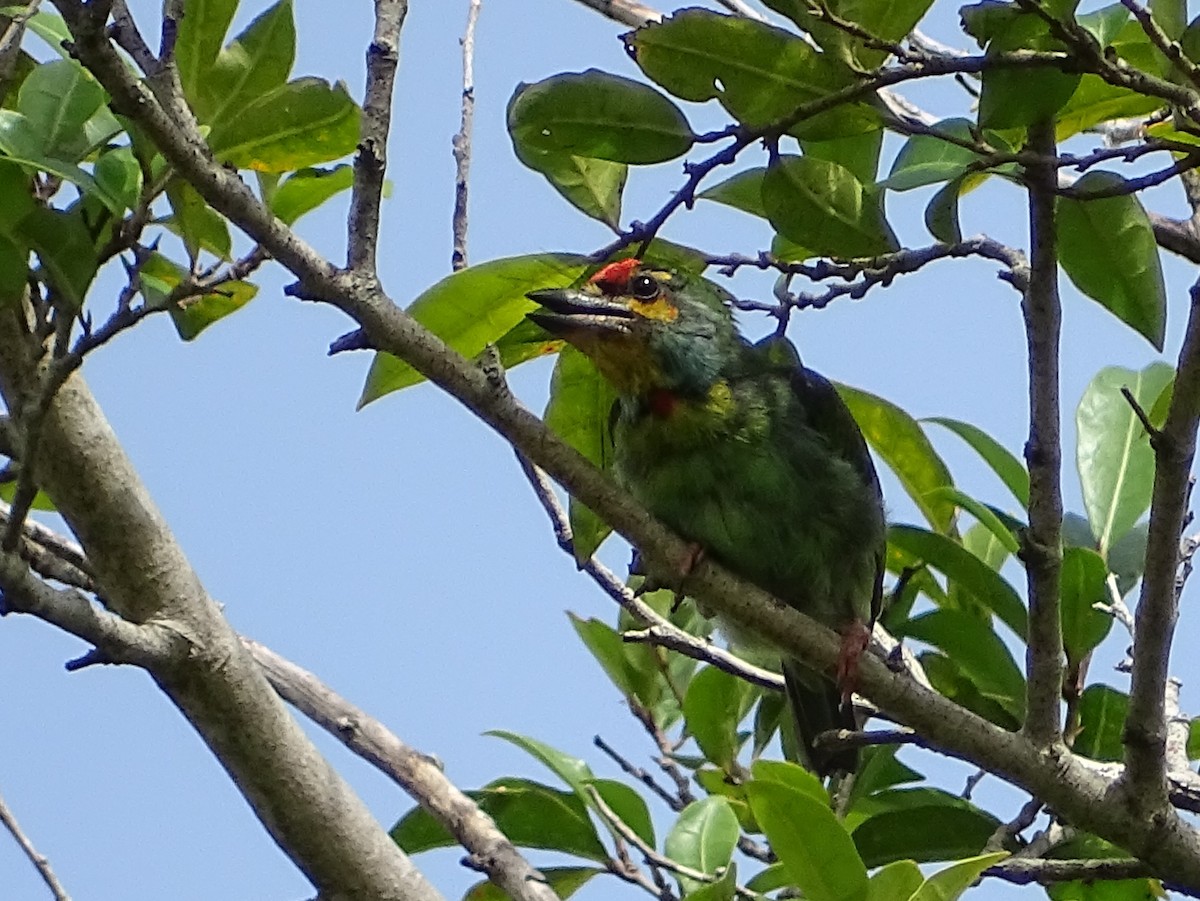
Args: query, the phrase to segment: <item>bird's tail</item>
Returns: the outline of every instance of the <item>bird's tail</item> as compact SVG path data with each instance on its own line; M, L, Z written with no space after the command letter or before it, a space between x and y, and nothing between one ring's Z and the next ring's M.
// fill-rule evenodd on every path
M823 778L836 773L855 773L858 763L858 752L854 748L838 751L821 750L814 745L816 737L826 731L841 729L854 730L858 728L851 702L843 702L840 691L834 682L794 659L784 659L782 665L787 693L805 764Z

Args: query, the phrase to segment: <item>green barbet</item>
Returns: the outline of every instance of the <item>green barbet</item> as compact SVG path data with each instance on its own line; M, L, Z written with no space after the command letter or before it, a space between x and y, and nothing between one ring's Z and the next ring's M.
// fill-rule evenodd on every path
M619 394L612 416L615 476L645 507L706 555L843 635L842 649L833 679L785 655L782 666L801 745L808 765L822 776L856 769L855 751L824 752L812 743L819 733L832 729L857 727L850 702L859 660L880 607L886 521L878 479L862 434L831 383L803 365L786 338L751 344L736 329L728 293L710 281L644 265L635 258L608 264L579 289L542 289L528 295L545 309L529 317L586 354Z

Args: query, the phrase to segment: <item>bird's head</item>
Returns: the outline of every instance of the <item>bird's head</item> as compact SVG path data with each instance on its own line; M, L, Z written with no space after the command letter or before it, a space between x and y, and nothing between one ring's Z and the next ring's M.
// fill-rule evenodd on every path
M649 266L636 259L624 259L605 266L580 288L534 290L528 296L544 308L528 317L551 333L571 343L590 358L604 377L622 394L636 396L659 390L703 395L737 355L736 350L743 343L732 318L729 293L707 280Z

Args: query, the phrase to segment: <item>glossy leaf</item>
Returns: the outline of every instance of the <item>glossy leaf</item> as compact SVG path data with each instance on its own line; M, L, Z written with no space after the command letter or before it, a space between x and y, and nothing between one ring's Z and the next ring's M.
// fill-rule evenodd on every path
M740 832L739 823L727 800L719 796L711 796L690 804L682 811L664 841L664 850L667 856L676 862L708 874L715 874L720 868L729 866ZM679 877L681 886L686 892L703 885L695 880Z
M209 143L214 153L221 162L240 168L266 172L287 172L335 160L354 152L359 138L360 110L341 83L332 86L318 78L305 78L290 82L260 96L240 111L239 115L214 128L209 136Z
M476 356L490 343L497 341L522 321L527 313L538 307L524 295L535 289L567 286L580 277L590 265L586 257L563 254L539 254L499 259L471 267L446 277L419 295L408 308L408 313L459 353L470 358ZM360 408L386 394L418 383L425 378L409 365L392 356L380 353L375 357L358 404Z
M242 308L257 295L258 285L243 281L231 281L223 284L203 296L186 300L170 310L171 319L181 339L191 341L211 325Z
M937 691L953 701L1004 729L1013 730L1020 727L1021 721L995 700L985 696L969 677L965 675L955 661L941 653L927 652L917 656L931 683Z
M1084 74L1073 94L1056 116L1056 139L1061 142L1100 123L1122 118L1147 115L1163 105L1163 100L1128 89L1110 85L1098 76L1091 74ZM1121 11L1128 15L1128 10L1120 6Z
M811 901L861 901L867 897L867 871L851 837L827 805L823 804L804 792L780 783L754 780L746 785L747 795L756 820L762 828L773 850L805 897Z
M919 867L911 860L897 860L879 869L871 876L868 887L867 901L907 901L916 890L923 884L924 878Z
M964 188L964 179L954 179L938 190L927 206L924 215L924 222L928 231L936 240L949 244L959 243L963 239L959 215L959 200Z
M895 160L888 177L882 185L893 190L905 191L926 185L953 180L964 174L969 166L981 158L978 154L958 144L928 134L920 134L908 138ZM962 140L974 140L971 131L973 123L965 119L946 119L931 126L934 130Z
M542 174L556 191L580 211L616 229L620 226L621 201L629 167L625 163L574 155L557 151L536 149L515 140L513 144L515 155L527 167Z
M901 484L934 528L942 532L949 532L953 526L955 508L952 502L927 497L931 490L953 485L948 468L934 449L917 421L896 405L865 391L838 384L837 389L875 453L893 470Z
M766 167L756 167L744 170L724 181L712 186L697 195L698 199L706 199L726 205L765 219L767 215L763 200L763 184L766 171Z
M175 58L185 96L195 105L220 51L238 5L238 0L189 0L185 16L179 21L176 35Z
M167 185L167 194L173 213L171 227L182 239L189 256L193 262L198 258L201 248L223 260L230 260L232 244L228 225L225 219L204 200L190 183L174 177Z
M596 779L585 761L566 754L536 739L506 730L489 730L483 734L503 739L526 751L546 766L573 789L580 798L585 798L587 793L582 789L586 783Z
M845 259L878 256L898 250L899 244L884 215L881 192L863 184L846 169L836 163L811 157L785 156L769 167L763 182L763 203L771 224L784 236L820 254Z
M636 696L637 684L637 674L633 671L625 652L625 643L618 632L606 623L594 618L584 619L571 612L568 612L573 628L613 683L626 696Z
M550 396L544 415L547 426L599 468L606 470L610 469L613 444L609 426L610 414L617 397L610 383L602 377L588 358L575 348L567 346L560 353L551 379ZM581 563L589 559L612 529L585 506L571 497L570 517L576 561Z
M932 0L890 0L886 3L875 0L837 0L828 4L828 9L845 20L853 22L870 34L885 40L897 42L906 37L932 4ZM863 40L821 20L811 14L811 7L803 0L764 0L766 5L786 16L811 35L827 53L845 59L861 70L868 70L879 66L890 54L884 50L866 46Z
M609 809L649 846L654 847L656 843L654 827L647 804L640 794L626 783L609 779L594 779L587 784L596 791Z
M774 782L805 794L827 807L831 804L828 791L822 782L812 772L797 764L788 761L766 760L759 760L752 765L751 772L754 780L760 782Z
M804 155L830 161L840 165L865 184L872 184L876 182L884 132L882 128L834 139L818 140L802 139L800 142Z
M81 307L97 270L98 262L91 233L78 208L69 212L45 207L37 207L21 220L19 228L21 237L28 246L35 251L42 268L55 289L66 303L76 309Z
M998 703L1017 719L1023 718L1025 698L1025 680L1010 651L988 625L969 613L957 610L938 609L911 619L903 626L902 634L936 647L955 662L963 674L969 678L984 696Z
M300 217L318 207L337 194L350 188L353 181L353 170L349 165L343 164L328 169L316 168L305 168L295 172L283 181L271 194L269 204L271 209L280 220L288 224L294 224Z
M55 52L65 59L71 59L69 48L72 38L70 31L62 17L45 9L38 9L26 22L27 29L39 37ZM26 4L23 12L28 10Z
M1131 591L1144 572L1146 551L1148 539L1148 522L1142 522L1131 529L1110 547L1107 557L1108 568L1116 578L1118 591L1123 598Z
M922 863L957 859L978 853L1001 824L996 818L980 810L946 805L930 805L880 813L866 820L854 829L852 838L865 864L871 868L904 860Z
M106 93L94 77L73 60L58 60L40 65L23 81L18 95L17 110L24 115L40 139L40 148L47 156L73 162L82 158L90 146L84 127L85 123L105 105Z
M1094 684L1087 687L1083 692L1078 705L1080 729L1072 748L1075 752L1099 761L1121 761L1124 757L1122 738L1129 702L1128 695L1106 685Z
M129 147L122 146L111 149L100 155L94 167L94 177L97 187L121 203L124 208L133 209L138 204L143 183L142 171Z
M1022 506L1027 508L1029 495L1029 477L1023 463L997 441L981 429L968 423L946 417L931 417L921 421L935 423L951 431L963 440L987 463Z
M1009 553L1018 553L1019 543L1013 532L995 511L958 489L950 486L930 490L927 496L932 500L948 500L969 513L994 536Z
M1077 463L1088 517L1101 556L1131 528L1149 507L1154 477L1154 455L1142 424L1120 390L1126 386L1144 410L1150 408L1174 373L1170 366L1160 361L1139 372L1117 367L1106 367L1095 376L1085 391L1076 412L1077 444Z
M722 15L703 9L688 9L629 34L626 45L645 74L675 96L697 103L716 99L738 121L754 128L782 121L803 105L854 83L851 69L818 51L798 36L752 18ZM878 118L863 107L848 106L811 118L792 131L799 136L819 140L858 134L878 128Z
M194 80L187 94L201 122L218 131L244 115L257 99L270 94L284 85L291 71L295 56L296 34L291 0L280 0L260 14L226 47L221 49L214 60L202 66L199 57L192 65ZM205 45L200 51L207 55L214 32L220 27L222 36L230 23L224 19L225 9L213 8L211 21L201 25L211 30L204 37Z
M115 213L122 213L124 209L123 203L98 184L92 175L81 169L73 163L47 155L41 148L41 138L27 118L18 112L7 109L0 109L0 158L6 157L33 170L45 172L59 177L77 186L82 193L94 197Z
M1157 246L1149 219L1138 198L1133 194L1091 200L1059 197L1057 229L1060 260L1064 270L1079 290L1096 301L1149 340L1157 350L1162 351L1166 320L1166 292ZM1085 195L1090 190L1112 188L1126 183L1121 177L1108 172L1090 172L1077 181L1073 189Z
M683 712L688 730L708 760L727 771L734 765L741 743L737 731L751 687L746 683L715 667L708 666L696 673L688 686L683 705Z
M576 794L556 789L530 780L508 778L497 780L483 789L466 793L490 816L507 838L517 846L559 851L603 863L607 860L607 853L584 804ZM408 853L412 854L431 849L456 845L457 840L421 808L416 808L396 823L390 831L392 839Z
M1095 603L1108 600L1107 580L1108 569L1102 557L1093 550L1079 547L1066 547L1063 552L1061 579L1061 612L1063 643L1068 664L1078 664L1106 637L1111 628L1113 620L1111 616L1094 608Z
M731 862L718 879L686 894L684 901L732 901L737 895L737 870L736 863Z
M910 901L955 901L976 882L984 871L1008 857L1008 852L1003 851L984 854L965 860L960 860L930 876Z
M534 84L519 85L508 106L508 129L514 144L533 149L633 164L645 164L661 162L680 156L692 146L694 136L683 113L666 97L644 84L596 70L580 73L563 73Z
M572 896L595 876L608 872L603 869L592 867L552 867L540 866L537 871L544 879L545 883L553 892L556 897L565 900ZM470 888L463 897L463 901L510 901L510 896L492 882L484 880L477 883Z
M1070 100L1080 81L1079 73L1066 73L1048 67L1035 69L1013 68L994 68L985 70L979 104L979 123L986 128L1003 129L1026 127L1038 121L1053 117ZM1017 15L995 29L987 47L988 55L1021 49L1052 51L1062 51L1062 44L1051 35L1045 22L1031 14Z

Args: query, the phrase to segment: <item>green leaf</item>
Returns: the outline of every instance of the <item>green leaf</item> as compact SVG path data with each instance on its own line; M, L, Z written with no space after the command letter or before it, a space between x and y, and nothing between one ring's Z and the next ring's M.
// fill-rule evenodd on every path
M988 625L969 613L957 610L939 609L911 618L898 633L934 646L954 661L964 675L971 680L984 697L994 700L1018 720L1023 718L1025 699L1025 679L1006 645Z
M897 406L873 394L838 383L836 388L874 451L894 472L902 485L933 527L942 532L949 532L953 527L955 508L953 503L928 496L932 490L953 485L948 468L933 448L918 422Z
M46 155L41 148L41 139L27 118L20 113L6 109L0 109L0 158L6 157L31 169L55 175L77 186L82 193L94 197L115 213L121 214L124 210L122 202L97 183L93 177L73 163Z
M606 623L594 618L584 619L571 612L567 613L576 632L613 683L625 696L636 696L636 674L633 670L625 652L625 643L618 632Z
M238 0L188 0L186 12L178 24L175 48L175 57L180 79L185 95L195 108L198 99L205 91L205 84L216 61L238 5Z
M96 184L101 190L120 202L124 208L133 209L138 205L143 183L142 171L128 146L120 146L104 152L98 159L94 167L94 176Z
M1056 116L1056 139L1061 142L1100 123L1122 118L1147 115L1163 106L1163 100L1128 89L1110 85L1098 76L1084 73L1073 95ZM1121 9L1127 16L1128 12L1122 5Z
M737 885L736 881L737 873L736 863L731 862L716 881L703 886L686 894L683 901L733 901L737 893Z
M924 779L923 775L896 759L899 748L895 746L879 746L862 750L859 771L851 791L851 811L855 807L859 799L895 786Z
M725 770L732 769L742 742L737 731L751 687L746 683L715 667L709 666L701 669L693 678L687 689L683 704L683 711L687 728L708 760Z
M763 201L763 184L766 171L766 167L756 167L739 172L730 178L707 189L697 195L698 199L706 199L726 205L765 219L767 215Z
M579 210L615 229L619 229L622 196L629 167L624 163L573 155L557 151L536 149L514 140L513 147L518 160L531 169L542 174L556 191Z
M564 287L579 278L591 265L586 257L564 254L537 254L494 260L454 273L420 294L408 308L408 313L457 352L468 357L475 357L490 343L495 342L524 320L524 315L538 307L524 295L537 288ZM375 357L358 404L359 408L389 393L421 382L425 378L406 363L390 355L380 353Z
M1066 73L1047 68L991 68L984 72L979 107L979 122L983 127L996 129L1021 128L1055 115L1070 100L1080 81L1079 73ZM1061 52L1063 45L1050 34L1047 24L1035 15L1023 14L1014 17L999 26L986 47L988 56L1009 51L1024 49Z
M784 236L820 254L845 259L880 256L897 250L899 245L884 215L881 192L860 182L851 172L836 163L811 157L785 156L769 167L763 181L763 203L771 224Z
M359 138L360 110L341 83L332 86L318 78L304 78L292 81L258 97L227 122L214 126L209 136L210 147L221 162L239 168L265 172L286 172L335 160L354 152Z
M279 219L287 224L294 224L300 217L323 204L332 197L350 188L353 182L353 171L351 166L344 164L327 169L317 168L305 168L295 172L282 182L271 195L269 203L271 209Z
M923 884L924 878L917 864L911 860L897 860L881 868L872 875L868 886L867 901L906 901Z
M867 897L867 872L851 837L830 809L807 793L780 783L754 780L745 786L752 811L778 858L809 901L861 901Z
M1101 556L1132 527L1149 507L1154 477L1154 454L1143 426L1121 392L1121 387L1127 387L1144 410L1150 408L1174 373L1168 364L1157 362L1138 372L1118 367L1106 367L1095 376L1085 391L1076 412L1077 442L1077 465L1081 481L1085 507Z
M80 160L91 146L83 129L85 124L106 102L106 92L91 75L73 60L59 60L39 65L22 83L18 96L17 109L27 120L40 139L40 149L47 156L73 162Z
M583 789L585 784L596 778L584 761L566 754L536 739L506 730L489 730L483 734L505 740L528 752L546 766L572 788L582 800L588 796Z
M948 805L930 805L883 812L865 820L852 833L854 844L866 865L873 867L905 860L921 863L957 859L978 853L1001 824L999 820L980 810Z
M760 782L774 782L805 794L828 808L831 802L829 794L822 781L806 768L788 761L770 760L757 760L751 768L753 779Z
M608 856L582 800L574 793L558 790L530 780L506 778L497 780L481 790L466 792L494 820L501 831L517 846L559 851L604 863ZM421 808L416 808L396 823L390 831L392 839L408 853L412 854L431 849L456 845L457 840Z
M728 800L719 796L711 796L690 804L682 811L664 841L665 855L679 864L713 875L723 867L729 866L740 832L739 824ZM682 876L678 878L684 891L692 891L704 884Z
M588 358L575 348L568 346L559 355L551 381L550 396L544 415L547 426L598 467L606 471L611 467L612 441L608 420L617 396L610 383L602 377ZM585 506L572 498L570 511L575 557L580 564L588 560L611 531L610 527Z
M1127 595L1141 577L1144 571L1148 533L1148 523L1144 522L1135 526L1110 547L1107 557L1108 568L1115 575L1119 594L1123 597Z
M959 214L959 200L964 188L965 179L954 179L938 190L927 206L924 215L924 222L927 229L934 238L944 243L953 244L962 241L962 236Z
M1076 20L1078 24L1094 36L1101 47L1105 47L1112 44L1129 18L1129 10L1121 2L1116 2L1089 13L1078 15Z
M954 180L964 174L969 166L982 158L978 154L960 145L931 135L922 134L909 137L897 156L888 177L881 185L893 190L906 191L921 186ZM962 140L975 140L972 132L973 124L969 120L958 118L944 120L932 126L934 130Z
M606 870L593 867L543 867L538 867L538 871L544 878L546 883L559 899L568 899L595 876L606 872ZM489 881L481 881L472 886L463 897L463 901L510 901L510 896L497 886Z
M1023 508L1028 506L1029 492L1029 476L1022 462L987 433L975 426L955 419L940 417L930 417L920 421L935 423L948 429L967 443L991 468L1020 503Z
M983 854L973 858L959 861L941 870L929 877L910 901L957 901L967 889L971 887L985 870L1009 856L1007 851Z
M618 817L627 826L649 846L654 847L656 843L654 828L646 802L637 791L625 783L609 779L594 779L586 784L594 788L604 802Z
M750 18L721 15L707 10L689 9L627 35L626 46L645 75L676 96L695 103L716 99L738 121L755 129L781 121L802 106L855 83L852 70L831 57L818 52L804 40L784 30ZM853 135L878 129L878 116L861 105L843 105L802 122L790 131L799 137L821 140Z
M244 281L231 281L223 284L203 296L182 301L170 310L172 321L181 339L191 341L211 325L242 308L257 295L258 286Z
M62 17L44 10L40 9L26 21L26 27L32 32L45 41L50 48L65 59L70 59L70 52L67 48L73 40L71 33Z
M864 184L874 184L877 178L879 160L882 148L883 129L879 128L859 134L850 135L845 137L821 140L801 139L800 144L805 156L820 158L839 164L849 171Z
M761 695L755 714L753 725L753 742L751 756L756 762L770 743L773 737L788 721L786 697L780 692L766 692Z
M973 682L967 677L953 660L939 653L927 652L918 655L918 659L935 689L948 698L1004 729L1014 730L1020 727L1020 721L994 700L984 696Z
M70 212L38 206L22 220L19 227L20 237L36 252L39 261L52 286L71 307L77 309L81 307L98 266L98 262L91 233L77 207Z
M870 34L885 40L896 42L907 36L929 8L932 0L837 0L826 5L828 9L843 19L854 23ZM863 40L821 20L811 14L811 8L805 0L764 0L765 5L785 15L811 35L828 54L847 60L860 71L871 70L880 65L889 55L885 50L866 47Z
M201 71L198 60L194 67L196 79L187 94L201 123L210 125L215 132L244 116L257 100L282 88L291 71L294 60L296 40L292 0L280 0L257 17ZM220 22L224 10L214 10L212 29L220 28L222 38L229 21ZM321 162L343 154L313 161ZM208 53L208 43L203 52Z
M205 201L191 184L179 178L171 178L166 190L174 215L171 222L172 230L179 234L193 263L197 260L201 249L208 251L222 260L230 260L232 243L226 220Z
M1170 39L1178 40L1183 33L1187 24L1187 0L1149 0L1148 5L1154 20L1163 30Z
M29 252L25 247L19 246L6 236L0 234L0 307L6 308L23 299L27 286Z
M1074 752L1099 761L1121 761L1124 757L1124 748L1122 738L1129 702L1128 695L1106 685L1094 684L1087 687L1082 694L1078 706L1080 729L1073 745Z
M1107 581L1108 569L1102 557L1093 550L1079 547L1066 547L1063 552L1061 579L1061 611L1063 642L1068 664L1078 664L1106 637L1112 626L1112 617L1094 608L1094 603L1108 600Z
M1001 544L1010 553L1016 553L1020 550L1018 541L1012 531L992 509L951 485L931 490L927 496L932 500L948 500L972 514Z
M684 115L674 103L655 90L643 84L593 69L582 73L564 73L531 85L519 85L508 106L508 129L515 146L634 164L658 163L680 156L693 146L694 136Z
M1144 336L1157 350L1162 351L1166 319L1166 292L1157 246L1148 216L1135 194L1091 200L1063 196L1058 199L1057 234L1061 265L1075 286ZM1088 172L1073 187L1084 196L1088 191L1123 185L1125 180L1111 172Z

